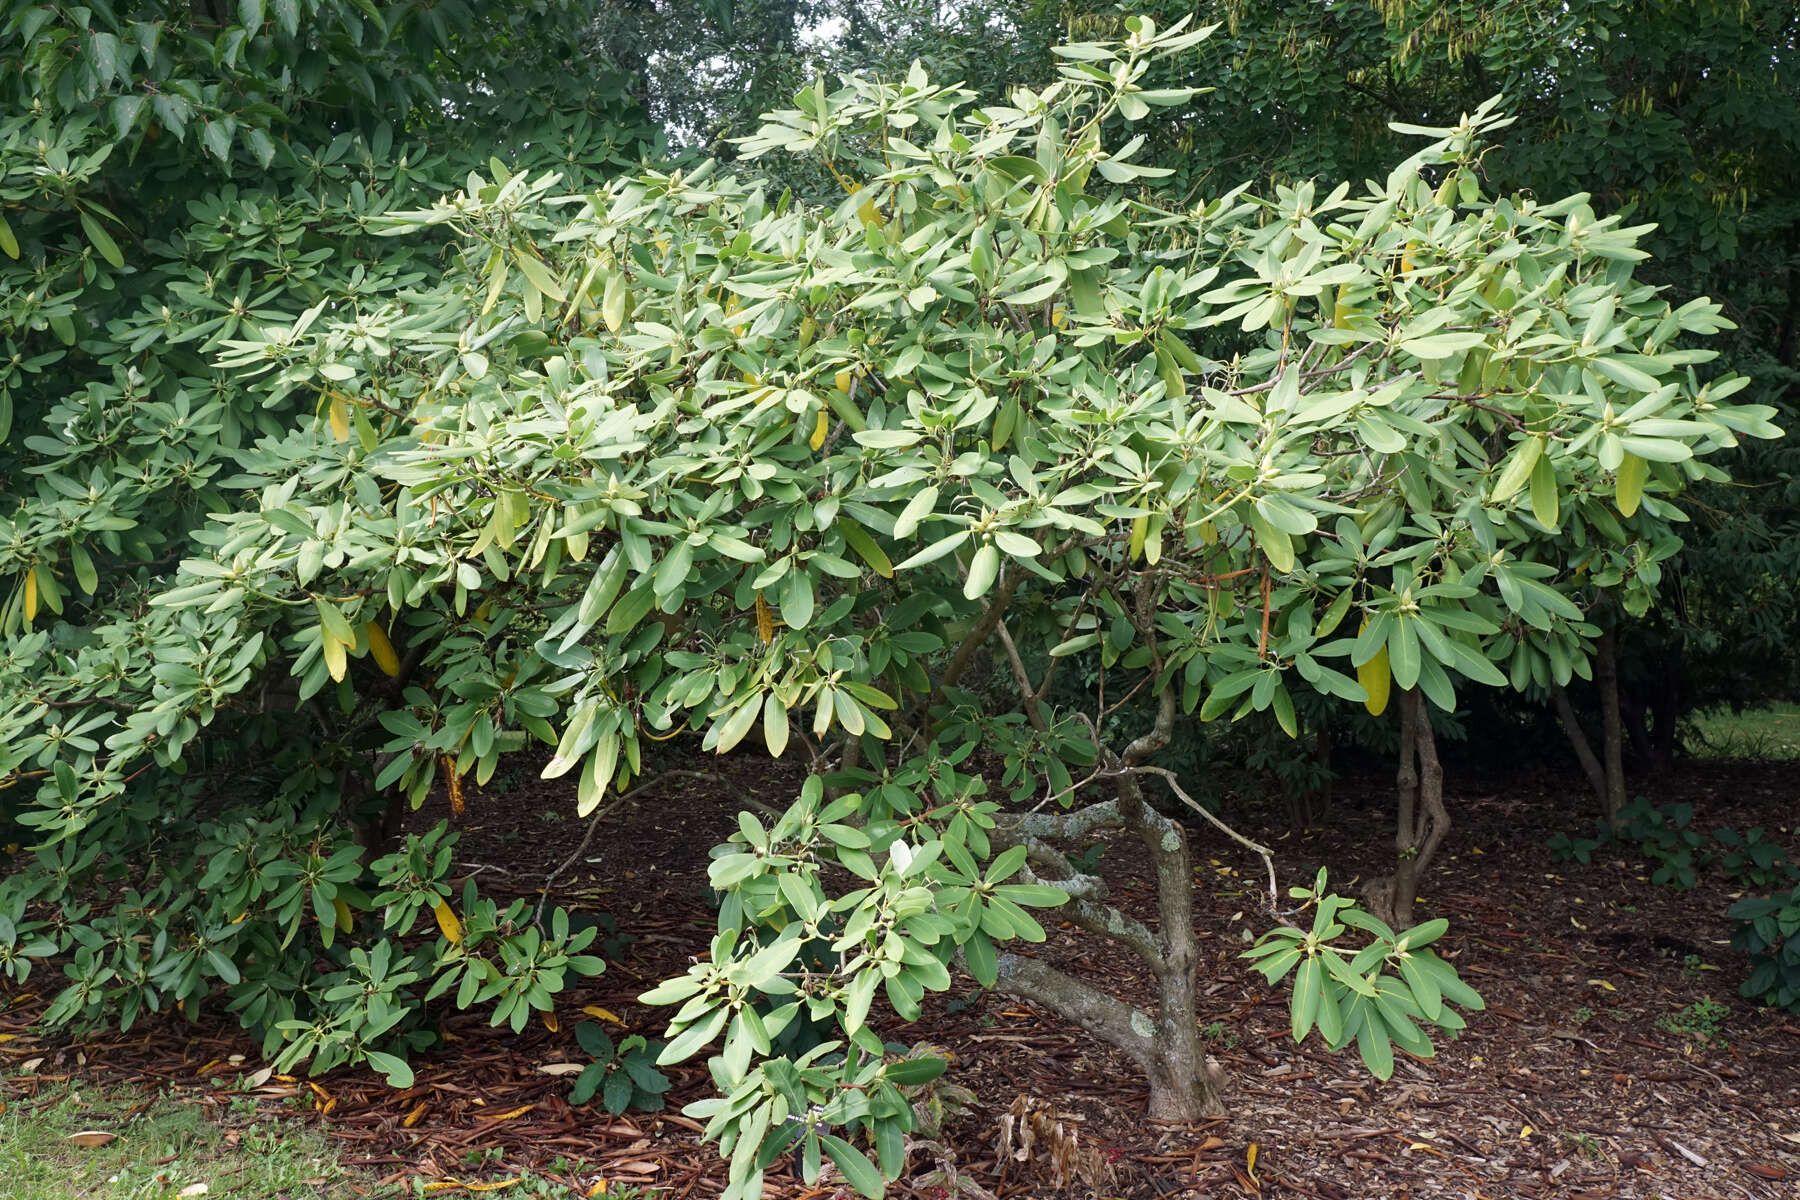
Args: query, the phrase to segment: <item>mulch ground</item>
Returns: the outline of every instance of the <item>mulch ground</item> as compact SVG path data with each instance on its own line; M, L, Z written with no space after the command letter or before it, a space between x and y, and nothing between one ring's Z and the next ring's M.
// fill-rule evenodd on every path
M1230 1119L1190 1127L1145 1121L1145 1091L1126 1062L1034 1007L968 990L937 997L913 1026L888 1019L887 1038L935 1043L953 1055L951 1078L977 1097L949 1126L946 1140L967 1180L1006 1200L1051 1196L1567 1199L1800 1196L1800 1019L1737 998L1745 960L1728 947L1730 890L1715 875L1687 894L1650 885L1640 862L1604 853L1589 866L1555 864L1543 842L1552 830L1588 833L1590 801L1574 775L1543 773L1501 779L1451 778L1447 789L1455 827L1421 901L1420 918L1448 916L1453 929L1441 945L1490 1006L1430 1061L1402 1057L1390 1083L1373 1080L1354 1056L1291 1043L1285 1000L1237 961L1257 907L1256 860L1208 832L1196 829L1204 1020L1215 1033L1211 1051L1232 1075ZM491 1030L479 1016L447 1015L445 1046L418 1058L416 1086L394 1092L369 1072L338 1071L317 1080L268 1078L254 1091L272 1112L301 1112L384 1180L379 1189L503 1180L526 1166L590 1194L602 1180L640 1185L669 1200L719 1195L724 1167L679 1108L709 1091L703 1066L676 1067L669 1110L616 1117L566 1103L570 1080L542 1068L585 1060L571 1034L585 1007L607 1012L609 1032L658 1034L663 1019L634 997L705 950L712 923L703 877L708 848L728 835L745 794L779 807L792 792L793 773L764 759L740 757L701 764L712 779L676 778L611 819L554 891L557 904L611 914L634 940L603 975L563 997L556 1029ZM41 1037L29 1025L44 996L0 995L0 1057L15 1101L44 1081L74 1077L169 1086L224 1112L257 1062L250 1042L226 1024L161 1021L76 1044ZM471 793L458 862L491 893L530 896L582 838L567 788L538 782L527 765ZM1284 836L1277 812L1232 811L1247 832L1274 838L1286 885L1326 864L1343 890L1391 856L1391 783L1377 776L1340 782L1328 830ZM1793 845L1800 767L1713 762L1637 784L1657 801L1692 800L1700 828L1763 826ZM1040 1149L1022 1160L996 1150L1003 1117L1018 1105L1079 1142L1089 1174L1058 1193ZM1130 996L1149 993L1132 961L1057 929L1041 952ZM1150 887L1123 850L1100 863L1118 895L1151 921ZM781 1200L827 1200L838 1187L809 1188L777 1166L767 1194ZM1725 1006L1715 1032L1683 1026L1707 999ZM889 1195L938 1200L938 1185L902 1182ZM446 816L433 802L412 818L422 828Z

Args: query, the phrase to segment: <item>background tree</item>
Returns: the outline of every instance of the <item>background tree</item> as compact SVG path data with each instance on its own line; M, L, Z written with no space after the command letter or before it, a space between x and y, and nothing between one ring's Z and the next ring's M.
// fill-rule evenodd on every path
M217 357L234 340L391 300L439 279L443 242L379 238L377 222L393 206L442 193L496 153L595 179L656 144L616 76L571 68L591 5L280 3L0 6L0 637L0 796L34 851L0 885L0 969L23 979L37 953L63 954L69 981L48 1014L50 1022L135 1021L142 1012L197 1010L216 991L285 1063L311 1056L318 1069L367 1055L398 1079L405 1067L388 1053L430 1040L418 1023L419 978L520 1026L569 972L598 970L559 916L540 935L468 888L451 908L451 836L438 832L391 853L370 755L381 727L348 689L331 694L268 674L296 653L266 638L255 600L235 591L225 639L165 603L189 562L211 558L218 516L263 511L268 488L344 485L343 445L373 435L368 416L387 402L286 374L249 389ZM368 627L352 635L381 668L379 692L392 699L413 682L424 654ZM443 938L416 956L395 940L434 915ZM317 540L298 573L313 582L342 563ZM377 345L392 333L370 326L358 335Z
M1791 5L1700 0L1582 0L1578 3L1378 3L1322 6L1293 0L1228 1L1148 10L1166 22L1186 15L1221 28L1197 53L1160 68L1159 82L1209 88L1194 104L1147 119L1142 160L1176 172L1167 187L1207 196L1256 171L1278 178L1360 178L1383 173L1410 150L1388 123L1446 124L1502 92L1518 120L1482 159L1482 178L1495 195L1520 190L1542 197L1587 192L1594 210L1649 225L1647 277L1682 299L1713 295L1735 323L1726 356L1752 377L1753 397L1792 418L1800 294L1800 209L1785 182L1794 169L1800 102L1790 71L1800 30ZM1800 447L1762 443L1739 453L1732 486L1701 489L1679 554L1661 564L1666 601L1648 620L1602 604L1595 614L1616 688L1554 682L1561 670L1527 645L1527 695L1555 709L1604 809L1617 808L1626 760L1668 764L1683 715L1698 707L1792 697L1800 680L1799 576ZM847 22L816 20L799 77L827 67L893 67L919 52L939 77L961 79L983 96L1001 97L1011 80L1047 76L1051 45L1063 36L1118 36L1123 17L1117 9L1001 2L940 12L933 5L863 4L846 9ZM718 122L721 133L745 133L761 99ZM782 167L783 174L822 194L823 182Z
M1203 6L1194 19L1222 25L1203 51L1170 72L1166 81L1214 87L1197 105L1147 123L1148 157L1204 193L1254 165L1275 175L1360 177L1381 172L1400 150L1388 122L1445 123L1499 93L1519 119L1481 160L1483 180L1497 195L1519 190L1544 197L1586 191L1595 210L1647 225L1645 278L1668 287L1677 299L1712 295L1738 327L1725 342L1725 358L1751 377L1751 396L1793 420L1800 304L1800 206L1787 183L1797 161L1800 97L1791 68L1800 50L1800 22L1791 5L1683 0L1582 0L1578 3L1379 3L1328 6L1263 0ZM1800 448L1781 441L1747 447L1734 457L1732 485L1701 488L1679 554L1662 563L1664 603L1650 619L1603 604L1596 611L1605 674L1621 684L1570 697L1548 658L1539 660L1529 691L1554 701L1604 809L1614 811L1623 798L1623 759L1668 764L1682 715L1695 708L1796 695L1800 510ZM1067 19L1073 27L1100 33L1117 28L1118 15L1089 9Z

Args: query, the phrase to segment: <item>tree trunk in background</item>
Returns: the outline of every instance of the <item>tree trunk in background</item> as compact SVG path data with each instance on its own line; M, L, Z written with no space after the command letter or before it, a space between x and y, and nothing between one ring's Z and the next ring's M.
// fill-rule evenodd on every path
M1616 824L1626 804L1626 790L1623 760L1623 729L1620 707L1615 635L1608 629L1598 639L1595 658L1595 682L1600 694L1603 727L1602 738L1602 765L1605 776L1605 790L1602 797L1602 812L1609 823Z
M1552 697L1559 721L1601 808L1605 812L1608 788L1604 767L1595 754L1565 689L1559 685L1552 685Z
M1396 867L1390 875L1372 880L1365 888L1364 897L1369 910L1395 928L1402 931L1414 924L1413 913L1419 884L1452 824L1443 799L1443 774L1435 744L1435 737L1422 693L1416 687L1400 693L1401 732L1397 774Z
M1674 769L1678 725L1682 714L1682 686L1685 667L1681 646L1676 644L1662 655L1657 692L1651 706L1651 767L1660 773Z

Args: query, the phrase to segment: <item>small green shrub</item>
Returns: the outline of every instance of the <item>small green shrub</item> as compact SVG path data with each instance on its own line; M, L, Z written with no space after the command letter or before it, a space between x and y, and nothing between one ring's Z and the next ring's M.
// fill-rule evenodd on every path
M1651 877L1653 883L1681 890L1692 889L1697 883L1701 851L1705 844L1705 837L1691 826L1695 808L1687 802L1654 806L1644 797L1638 797L1621 812L1618 826L1607 831L1612 841L1635 844L1643 857L1655 864Z
M1486 1008L1482 998L1461 979L1455 967L1427 948L1448 930L1448 922L1439 917L1399 933L1346 898L1327 892L1327 872L1321 868L1312 888L1290 888L1290 896L1315 911L1311 928L1285 924L1268 931L1241 957L1257 960L1255 966L1273 986L1294 972L1294 992L1290 1007L1292 1036L1300 1043L1315 1025L1331 1051L1355 1041L1366 1067L1381 1080L1390 1079L1394 1065L1393 1046L1422 1059L1435 1054L1431 1038L1420 1026L1435 1026L1453 1037L1467 1025L1451 1004L1476 1012ZM1353 953L1333 943L1354 928L1370 939Z
M1747 898L1732 906L1727 915L1742 922L1732 934L1731 946L1750 954L1752 972L1740 988L1740 994L1792 1012L1800 1012L1800 885L1796 885L1790 892L1769 897Z
M1795 877L1795 869L1785 848L1766 839L1765 831L1760 826L1741 833L1722 827L1714 831L1714 840L1726 850L1719 860L1720 869L1735 883L1754 888L1770 888Z
M325 802L279 810L245 807L210 816L192 796L189 809L128 806L95 825L79 848L72 840L39 847L21 868L0 880L0 974L23 983L41 960L58 959L67 981L43 1013L46 1026L82 1030L113 1022L126 1029L147 1014L177 1011L191 1018L217 997L284 1072L306 1062L316 1074L346 1063L368 1062L398 1087L411 1083L406 1056L436 1040L423 1015L426 1005L446 995L458 1009L489 1008L493 1022L522 1030L533 1011L548 1011L572 976L599 975L605 961L583 953L601 932L596 926L571 931L568 913L555 908L540 928L523 899L502 907L466 880L458 897L447 878L458 836L443 823L365 866L366 851ZM70 893L112 903L62 901Z
M1704 1045L1724 1045L1721 1032L1729 1010L1723 1003L1710 997L1703 998L1673 1013L1660 1018L1656 1023L1659 1029L1693 1039Z
M618 1115L630 1109L656 1111L662 1108L671 1081L655 1067L656 1058L664 1048L663 1043L632 1034L616 1044L595 1022L582 1022L574 1032L583 1050L594 1059L577 1078L569 1098L573 1105L585 1104L598 1093L607 1112Z
M1572 838L1567 833L1557 832L1546 841L1554 861L1561 863L1574 862L1584 865L1590 864L1593 851L1601 845L1601 840L1594 838Z

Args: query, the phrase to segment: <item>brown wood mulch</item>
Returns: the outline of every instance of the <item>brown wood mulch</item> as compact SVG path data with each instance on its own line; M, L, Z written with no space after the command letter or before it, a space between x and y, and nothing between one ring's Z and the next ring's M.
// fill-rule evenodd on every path
M1745 960L1726 945L1733 892L1715 875L1687 894L1653 886L1628 855L1602 852L1589 867L1554 863L1543 842L1552 829L1588 832L1590 803L1576 775L1547 773L1496 780L1451 777L1446 788L1456 823L1421 904L1421 917L1449 916L1453 929L1441 945L1490 1005L1431 1061L1402 1057L1390 1083L1373 1080L1354 1056L1291 1043L1285 1001L1235 960L1256 920L1256 861L1206 831L1196 830L1205 1022L1218 1022L1211 1049L1232 1076L1230 1118L1197 1126L1162 1126L1142 1119L1144 1092L1127 1063L1044 1012L972 989L936 998L915 1026L888 1020L889 1039L932 1042L952 1054L951 1078L978 1098L950 1124L946 1140L966 1178L997 1196L1424 1198L1601 1200L1800 1197L1800 1019L1737 998ZM745 794L779 806L794 784L787 767L746 756L704 764L716 780L676 779L611 820L554 897L569 908L609 911L636 940L603 975L561 998L556 1030L536 1023L519 1037L466 1013L444 1018L445 1045L416 1059L416 1085L396 1092L365 1070L290 1080L261 1073L249 1040L216 1016L194 1025L163 1019L77 1043L32 1029L54 976L0 994L0 1065L15 1103L49 1081L71 1078L156 1084L227 1115L247 1080L268 1113L301 1113L383 1180L369 1194L400 1194L422 1180L434 1195L499 1190L524 1167L596 1196L633 1183L666 1200L719 1195L725 1167L678 1108L709 1091L702 1066L676 1067L668 1111L614 1116L566 1103L570 1080L543 1068L586 1061L571 1035L577 1021L602 1018L611 1033L659 1033L662 1019L634 997L703 951L713 922L703 883L707 848L728 834ZM519 765L471 795L458 862L492 893L527 895L581 840L568 791ZM1322 862L1346 890L1357 873L1378 870L1391 837L1389 783L1377 777L1343 783L1328 829L1284 836L1273 812L1233 808L1248 831L1275 838L1285 883L1305 881ZM1698 763L1638 786L1658 800L1693 800L1699 828L1764 826L1794 849L1800 766ZM996 1134L1020 1098L1098 1167L1058 1191L1042 1155L1000 1154ZM1149 992L1134 962L1059 928L1041 952L1133 996ZM1148 884L1123 851L1101 860L1115 891L1153 921ZM768 1180L771 1200L819 1200L851 1193L834 1185L808 1188L779 1164ZM1677 1018L1708 997L1726 1006L1716 1038L1682 1030ZM903 1181L889 1195L940 1200L938 1185ZM443 817L435 801L411 819L421 829Z

